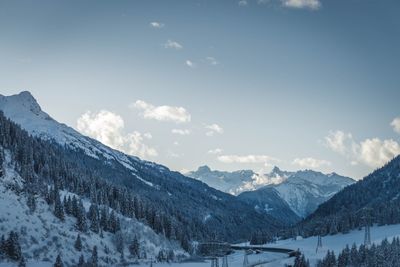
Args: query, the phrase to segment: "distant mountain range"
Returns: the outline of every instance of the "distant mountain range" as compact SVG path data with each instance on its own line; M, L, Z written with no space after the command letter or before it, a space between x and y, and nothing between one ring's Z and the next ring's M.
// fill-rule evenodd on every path
M196 171L187 173L187 175L194 178L202 181L215 188L238 196L239 199L253 206L259 212L263 212L271 215L279 220L285 220L294 223L305 217L317 209L318 205L326 201L343 188L355 182L354 180L348 177L341 176L335 173L325 174L316 171L308 170L292 172L287 171L283 171L276 167L268 174L258 174L250 170L242 170L233 172L213 171L207 166L202 166Z

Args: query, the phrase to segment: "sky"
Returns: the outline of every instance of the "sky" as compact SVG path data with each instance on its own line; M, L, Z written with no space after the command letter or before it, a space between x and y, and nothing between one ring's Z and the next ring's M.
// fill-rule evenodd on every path
M335 172L358 179L384 164L400 152L400 1L394 0L217 0L57 1L37 1L1 0L0 8L0 94L9 95L25 90L30 91L44 110L54 118L112 147L182 172L193 170L202 165L209 165L212 169L229 170L249 169L267 173L275 165L286 170L312 169L324 172Z

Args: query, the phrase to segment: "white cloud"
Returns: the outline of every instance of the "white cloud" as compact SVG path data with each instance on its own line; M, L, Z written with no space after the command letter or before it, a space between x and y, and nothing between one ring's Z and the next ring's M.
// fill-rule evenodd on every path
M89 111L81 115L77 121L77 130L105 144L106 145L129 154L145 158L157 156L158 154L155 149L150 147L143 142L145 138L147 139L151 139L151 134L149 133L142 134L137 131L127 134L124 133L124 121L121 116L106 110L102 110L97 113L92 113Z
M257 4L261 4L260 5L269 3L271 1L269 0L257 0Z
M175 158L179 158L184 156L184 154L182 154L176 153L172 151L168 151L167 156L170 157Z
M176 146L180 145L179 144L179 142L178 141L174 141L173 145L174 144Z
M351 165L355 166L361 163L372 168L380 167L396 156L400 154L400 145L395 141L391 139L383 140L376 138L366 139L360 142L355 141L350 133L345 133L341 131L330 132L325 139L327 147L336 152L344 156L349 160Z
M360 143L359 152L360 159L367 165L375 168L380 167L389 161L394 157L400 153L400 145L395 141L391 139L387 140L381 140L377 138L367 139Z
M206 57L206 59L207 63L213 66L215 66L219 64L219 63L216 58L210 56Z
M204 127L209 130L208 132L207 130L206 135L210 137L214 135L215 133L222 134L224 131L222 127L217 124L213 123L215 124L207 125Z
M183 135L188 135L192 132L188 129L173 129L170 131L174 134Z
M166 48L170 48L178 50L183 49L183 45L182 45L179 43L175 41L169 40L164 44L165 49Z
M191 67L189 68L194 68L195 66L195 65L192 61L188 60L185 61L186 66Z
M218 148L214 149L212 149L208 151L208 154L220 154L224 151L222 149Z
M147 132L146 134L145 132L143 136L148 139L152 139L152 134Z
M240 0L238 3L239 6L247 6L248 5L248 1L246 0Z
M325 137L326 145L335 152L339 153L344 154L348 152L349 145L354 142L352 140L352 135L349 133L344 133L343 131L337 130L339 131L331 131L327 137Z
M165 24L158 22L155 21L150 23L150 27L154 28L159 29L163 28L165 25Z
M308 158L295 158L292 163L293 164L299 166L303 168L307 168L316 169L322 166L327 166L331 165L331 162L324 160L317 159L310 157L306 157Z
M321 6L321 4L319 0L281 0L283 6L291 8L298 8L296 9L306 8L310 9L315 10L319 9Z
M394 121L391 122L391 126L392 126L394 131L400 134L400 117L398 117L392 120Z
M191 116L184 107L168 106L165 105L161 106L155 106L146 102L142 100L137 100L136 102L130 105L131 108L135 108L142 111L142 116L147 119L154 119L160 121L171 121L177 123L185 123L191 121Z
M246 155L242 156L238 155L222 155L217 157L220 162L227 163L261 163L265 165L266 166L270 166L272 161L273 162L278 162L278 160L272 157L265 155Z

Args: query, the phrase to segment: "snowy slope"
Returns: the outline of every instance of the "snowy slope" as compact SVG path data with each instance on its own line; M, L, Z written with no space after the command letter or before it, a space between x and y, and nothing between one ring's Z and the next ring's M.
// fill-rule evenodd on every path
M120 254L116 252L113 240L114 235L104 231L104 237L92 232L82 233L75 229L76 219L67 215L64 223L54 216L52 209L43 198L36 196L37 209L32 213L27 205L27 198L25 194L21 189L24 183L24 181L14 169L14 165L9 152L5 151L5 160L3 163L3 174L0 178L0 228L2 233L7 233L12 230L19 233L22 250L24 256L28 261L33 262L40 261L45 262L49 265L54 262L58 254L61 253L64 263L68 265L76 264L80 255L83 254L85 259L89 259L91 255L91 251L94 245L98 246L99 259L102 264L109 265L114 265L120 261ZM133 239L133 235L138 236L142 248L142 252L146 252L149 258L155 258L160 249L174 249L176 254L187 255L182 250L178 244L172 243L162 236L157 235L152 229L138 221L118 215L121 220L122 231L126 242ZM83 246L82 252L77 252L73 246L78 233L81 235ZM90 205L90 201L83 199L84 206L88 210ZM4 266L13 266L8 261ZM109 249L109 253L105 254L105 247ZM127 248L124 255L129 255ZM134 260L127 257L128 262ZM63 192L63 194L70 194L67 192Z
M92 157L97 158L102 157L111 160L111 159L115 160L127 168L136 171L131 161L140 161L146 164L153 164L153 163L139 160L139 158L125 155L125 154L106 146L99 142L91 138L84 136L72 128L55 120L42 110L34 97L27 90L16 95L6 96L0 95L0 110L2 110L5 116L9 118L31 134L40 138L49 140L53 140L62 145L65 145L73 149L77 149L81 150L86 154ZM164 168L163 166L159 165L158 168Z
M364 241L364 229L359 230L354 230L346 234L329 235L322 237L322 243L323 247L316 252L317 240L316 236L302 239L301 237L296 240L290 239L277 241L275 244L269 244L266 246L281 247L292 249L298 249L309 259L312 264L316 263L318 259L322 259L326 254L327 250L333 250L337 256L346 245L352 246L352 244L361 245ZM386 238L391 241L393 237L400 237L400 224L395 225L377 226L371 227L371 239L372 243L379 244L382 240ZM270 265L273 266L283 266L284 263L291 263L287 260L283 260L279 262L283 265Z
M341 176L335 173L327 174L310 170L303 171L300 171L293 173L283 182L281 184L268 186L273 188L278 192L282 199L286 201L293 211L300 217L304 217L316 210L319 204L320 204L331 198L332 196L345 187L355 182L355 181L347 177Z

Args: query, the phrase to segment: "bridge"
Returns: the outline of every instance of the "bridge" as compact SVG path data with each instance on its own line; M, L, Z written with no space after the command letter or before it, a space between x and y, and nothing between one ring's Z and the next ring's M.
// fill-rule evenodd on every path
M271 262L271 260L260 260L252 262L248 262L248 255L253 253L253 251L280 253L284 254L288 257L294 257L301 252L291 249L271 247L260 246L252 245L247 246L245 245L234 245L224 242L213 241L209 241L198 244L197 249L197 253L202 256L211 260L211 267L219 267L218 258L223 257L223 263L222 267L228 267L227 256L236 250L244 250L244 256L243 267L255 267L259 265Z
M286 254L290 257L295 257L299 252L295 250L291 249L281 248L272 247L256 246L250 246L232 245L229 247L233 250L249 250L262 251L269 252Z

